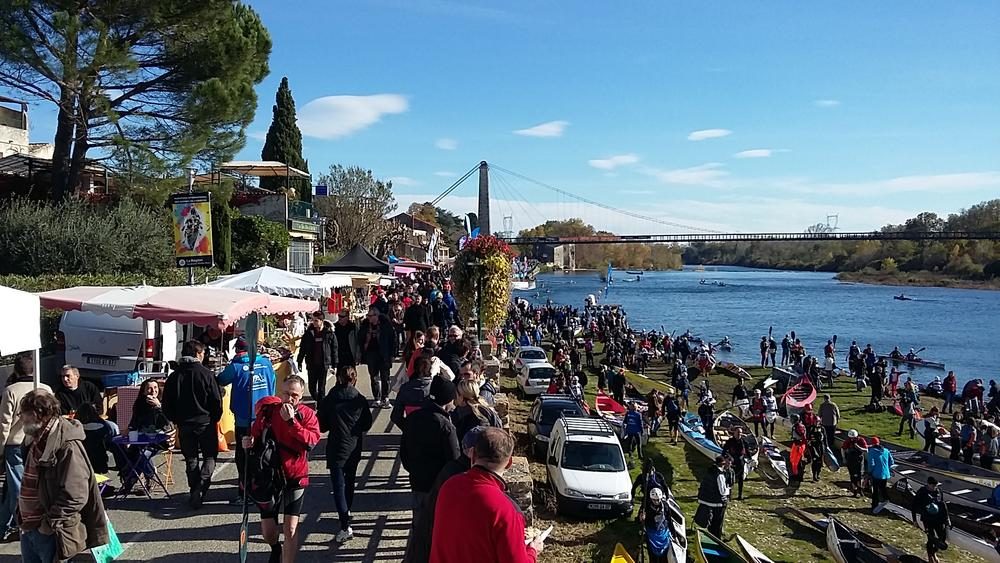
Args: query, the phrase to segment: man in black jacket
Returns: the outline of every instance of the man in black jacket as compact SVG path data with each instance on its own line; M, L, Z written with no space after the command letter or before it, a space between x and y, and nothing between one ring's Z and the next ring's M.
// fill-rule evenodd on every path
M439 473L429 493L424 502L424 508L412 523L414 533L410 533L403 561L405 563L430 563L431 540L438 492L443 484L453 476L466 472L471 468L471 459L480 435L486 427L478 426L468 431L463 438L461 444L462 450L458 458L446 463Z
M413 492L412 507L414 520L419 516L424 505L424 501L441 469L449 462L457 458L460 454L457 433L448 413L455 400L456 392L454 384L439 377L435 377L431 385L431 394L423 407L406 417L404 422L400 447L400 459L404 468L408 471L411 488Z
M357 326L350 318L349 313L345 310L338 312L338 320L333 326L337 344L338 350L336 369L337 376L346 371L347 367L355 368L360 363L361 355L358 344L357 331Z
M932 476L927 479L927 484L916 492L911 511L912 520L916 523L918 514L927 536L926 549L929 563L938 563L937 552L947 548L947 531L951 526L950 516L943 494L939 489L937 479Z
M423 298L418 294L414 294L412 303L404 313L404 325L406 332L406 338L408 342L416 331L426 332L430 322L428 311L423 303Z
M372 414L367 400L356 388L357 373L355 367L351 366L337 372L336 384L320 404L318 415L321 432L329 431L326 450L327 466L330 473L334 498L340 521L340 530L334 539L338 543L343 543L353 538L351 508L355 491L356 475L361 456L363 436L372 427Z
M437 357L441 359L444 364L447 365L454 375L458 375L462 364L465 360L469 353L469 346L463 339L463 331L457 326L452 325L447 331L446 342L436 354Z
M94 384L81 378L79 370L75 367L66 364L61 371L61 386L55 390L55 396L59 401L63 415L74 413L84 404L89 404L93 405L98 415L102 415L104 411L104 403L102 394Z
M311 396L318 402L324 398L329 369L338 365L338 342L333 328L325 319L324 312L317 311L312 314L310 325L303 336L297 357L297 363L301 366L304 359Z
M363 360L367 365L371 379L372 394L375 405L381 407L389 407L390 374L395 348L395 334L389 319L380 313L376 307L370 307L366 320L362 322L358 333L359 343Z
M726 509L730 497L733 478L731 467L731 459L728 455L724 454L717 457L714 464L709 470L701 482L697 496L698 506L695 516L695 523L704 528L717 537L721 538L723 534L723 528Z
M169 420L177 425L190 492L189 505L196 509L200 507L210 486L218 451L216 424L221 418L223 410L221 392L213 373L201 364L205 355L205 346L197 340L189 340L182 346L182 356L178 363L178 368L167 378L162 399L162 409ZM199 468L199 451L204 461Z

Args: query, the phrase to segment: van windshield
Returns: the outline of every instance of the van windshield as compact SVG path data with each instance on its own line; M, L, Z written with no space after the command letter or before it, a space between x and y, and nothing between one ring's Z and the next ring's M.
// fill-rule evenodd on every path
M625 470L625 464L620 447L614 444L585 442L567 442L564 449L561 467L565 469L590 471L617 472Z

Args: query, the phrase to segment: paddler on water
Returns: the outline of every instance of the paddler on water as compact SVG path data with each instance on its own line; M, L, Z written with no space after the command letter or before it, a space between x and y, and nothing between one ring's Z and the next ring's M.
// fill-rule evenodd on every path
M892 351L889 355L890 358L896 360L900 360L904 359L904 355L900 351L898 346L895 346Z

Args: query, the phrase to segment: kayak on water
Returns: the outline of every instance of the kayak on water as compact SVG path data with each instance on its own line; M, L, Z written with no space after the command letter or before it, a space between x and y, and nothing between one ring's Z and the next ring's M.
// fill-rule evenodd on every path
M936 362L917 358L909 359L904 357L898 358L894 358L888 355L880 355L878 359L883 359L898 364L906 364L919 367L923 367L939 369L945 369L945 364L941 362Z

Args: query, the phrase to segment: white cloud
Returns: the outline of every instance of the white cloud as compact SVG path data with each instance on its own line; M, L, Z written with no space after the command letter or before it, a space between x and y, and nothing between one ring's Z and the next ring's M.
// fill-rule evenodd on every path
M616 155L601 159L592 159L588 161L589 165L592 167L603 170L613 170L620 166L632 164L639 162L639 157L631 152L627 154Z
M818 99L813 102L815 106L823 108L832 108L841 105L841 103L839 100L831 99Z
M737 159L755 158L766 158L771 157L775 150L771 149L752 149L741 151L733 155Z
M298 124L304 136L326 139L336 139L348 136L364 129L380 121L383 116L404 113L409 109L407 97L397 94L377 94L364 96L346 95L328 96L315 99L309 102L298 111Z
M725 170L723 164L713 162L692 167L666 170L654 168L646 168L643 172L656 178L660 181L667 184L692 185L701 185L711 187L723 187L724 184L722 180L729 176L729 172Z
M250 138L260 141L266 141L267 131L249 131L245 134Z
M725 137L731 135L733 131L726 129L721 129L718 128L714 129L710 129L698 130L691 132L686 139L693 141L700 141L717 138Z
M387 178L387 180L391 181L394 186L403 187L408 187L417 186L422 183L410 177L402 176L395 176Z
M440 138L435 142L435 146L439 149L444 150L455 150L458 148L458 144L457 140L449 138Z
M539 137L561 137L569 123L569 121L557 120L544 123L525 129L516 130L512 133L522 136Z
M1000 172L995 171L903 176L881 180L851 183L824 183L804 186L804 191L814 193L826 193L840 195L855 195L872 196L913 192L937 192L944 195L959 191L995 189L1000 191Z
M436 176L446 178L451 178L459 176L456 173L448 171L438 171L433 173Z

